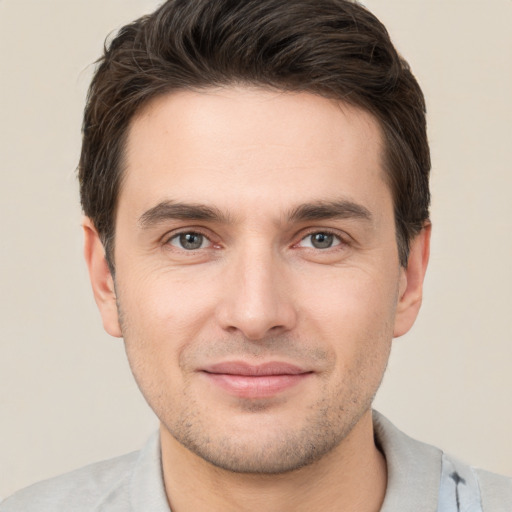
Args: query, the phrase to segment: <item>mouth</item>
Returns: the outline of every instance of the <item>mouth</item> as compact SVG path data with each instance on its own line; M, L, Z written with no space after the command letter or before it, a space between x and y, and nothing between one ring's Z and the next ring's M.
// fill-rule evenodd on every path
M201 369L201 371L210 382L222 390L232 395L242 398L269 398L292 388L298 385L311 376L313 372L288 363L278 362L269 362L257 365L253 365L239 361L214 364Z

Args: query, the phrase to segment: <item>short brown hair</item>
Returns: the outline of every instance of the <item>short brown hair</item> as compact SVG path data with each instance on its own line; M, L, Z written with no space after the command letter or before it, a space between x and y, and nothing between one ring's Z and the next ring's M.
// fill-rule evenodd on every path
M374 15L357 3L349 0L168 0L151 15L144 16L123 28L105 48L89 90L83 125L83 141L79 167L81 201L84 213L92 220L103 242L109 264L114 270L113 251L116 207L122 176L123 152L130 120L151 98L180 89L195 89L234 84L247 84L289 91L306 91L343 101L362 108L374 115L380 123L385 143L384 166L393 198L399 258L402 265L407 265L410 240L421 230L429 216L429 184L430 156L426 133L425 106L423 94L408 65L395 50L385 28Z

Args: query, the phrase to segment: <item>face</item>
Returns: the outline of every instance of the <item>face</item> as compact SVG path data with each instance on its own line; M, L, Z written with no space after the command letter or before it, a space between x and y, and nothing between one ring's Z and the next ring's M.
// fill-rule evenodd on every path
M392 202L382 166L382 143L379 128L372 116L356 108L306 93L296 94L249 88L226 88L195 92L180 92L155 99L132 122L126 149L126 171L117 207L114 290L93 225L86 226L86 251L96 296L106 328L113 335L123 335L130 364L141 391L161 421L163 434L214 465L236 472L279 473L302 467L337 449L368 412L386 366L392 337L410 328L419 302L411 300L411 286L417 279L399 266Z

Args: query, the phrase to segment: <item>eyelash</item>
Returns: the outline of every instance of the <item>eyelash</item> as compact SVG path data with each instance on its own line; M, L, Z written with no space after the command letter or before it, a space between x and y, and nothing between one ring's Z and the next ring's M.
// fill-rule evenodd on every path
M322 229L318 230L313 230L302 236L300 240L293 246L296 246L309 237L320 234L334 237L338 241L333 245L326 248L322 248L308 247L308 249L314 249L322 251L327 251L331 249L335 249L340 246L347 246L348 244L345 238L340 235L339 233L332 230L326 229Z
M325 252L329 250L338 248L340 246L345 246L349 245L345 237L334 231L329 229L315 229L317 230L312 230L301 236L300 240L292 245L292 247L297 247L302 242L309 237L320 234L334 237L337 242L330 246L325 248L305 247L307 249L311 249ZM188 249L181 247L174 246L171 242L184 235L198 235L204 238L211 244L215 245L211 239L211 235L207 234L200 229L189 229L173 233L169 236L165 237L164 242L165 245L171 245L177 249L192 253L207 248L205 247L200 247L196 249Z
M172 241L184 235L199 235L205 239L211 244L215 245L211 239L212 237L201 230L193 228L195 229L188 229L173 233L170 236L166 236L164 240L164 245L172 245ZM180 248L176 246L172 246L179 250L182 250L188 252L195 252L199 250L205 248L191 249L186 249L183 247Z

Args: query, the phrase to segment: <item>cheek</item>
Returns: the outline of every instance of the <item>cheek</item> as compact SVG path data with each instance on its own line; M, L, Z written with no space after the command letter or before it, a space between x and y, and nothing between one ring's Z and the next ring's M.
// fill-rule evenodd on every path
M132 326L144 327L146 332L159 333L171 332L176 336L182 334L183 329L192 329L199 326L204 317L213 309L214 297L212 290L208 289L209 280L197 278L190 275L183 277L176 272L170 270L161 272L147 272L141 278L125 280L129 286L120 288L120 297L126 314L131 313L127 323Z
M131 370L140 389L149 404L158 415L169 400L173 403L178 397L173 398L175 391L182 388L182 375L179 368L179 355L187 339L185 326L186 320L185 309L180 306L187 302L186 296L181 300L174 294L161 281L149 279L137 280L128 280L129 286L120 288L118 295L118 306L120 311L121 325L127 357Z
M303 321L302 328L310 331L308 336L318 336L324 343L328 343L335 353L337 367L340 372L351 372L356 368L368 368L385 367L391 346L396 305L396 283L394 279L378 279L372 274L359 269L337 269L331 276L316 276L309 282L311 286L302 286L297 289L297 303L301 304Z
M118 303L120 311L121 325L129 363L137 380L142 388L141 378L147 382L161 380L166 381L181 378L180 363L183 354L194 341L205 337L205 329L212 335L212 319L216 301L213 290L207 288L209 280L180 278L176 273L170 272L147 273L136 279L133 274L125 280L126 286L120 285L118 291Z
M321 272L311 273L307 281L297 280L296 286L297 304L302 309L304 314L308 314L326 328L332 328L335 333L353 329L361 332L379 330L386 327L394 317L397 301L397 273L392 271L384 273L366 270L362 268L339 268L325 273Z

